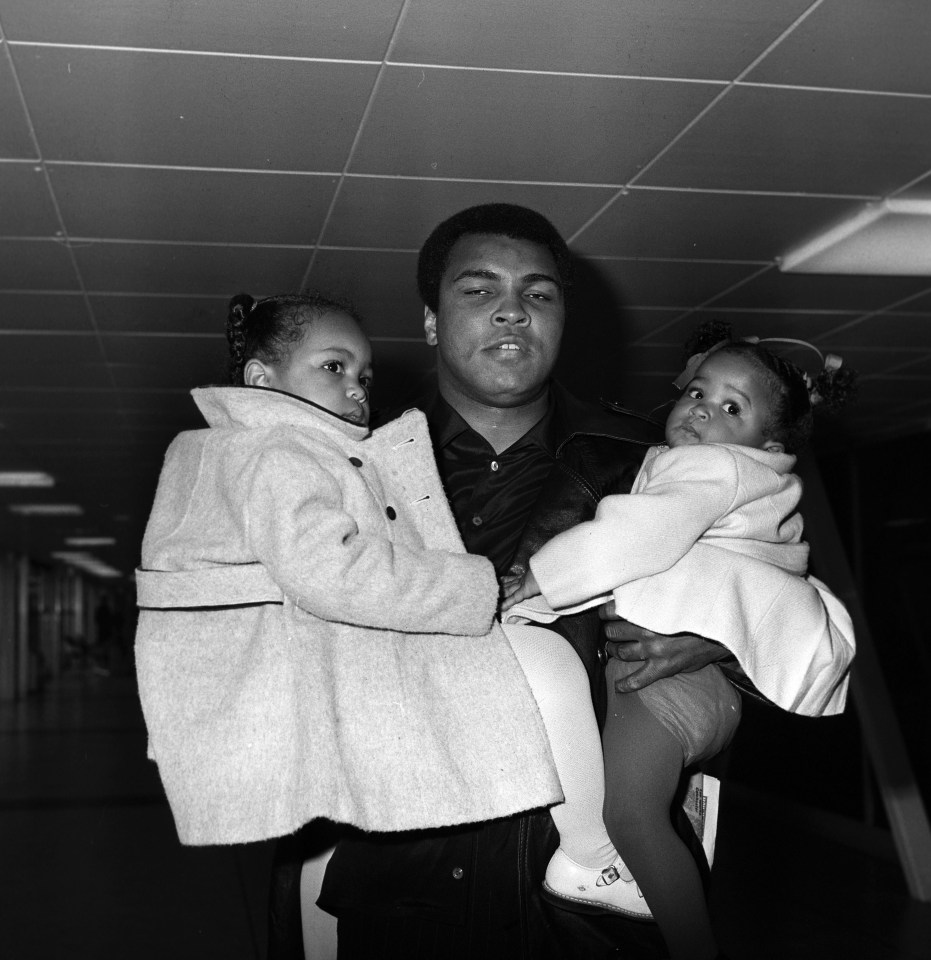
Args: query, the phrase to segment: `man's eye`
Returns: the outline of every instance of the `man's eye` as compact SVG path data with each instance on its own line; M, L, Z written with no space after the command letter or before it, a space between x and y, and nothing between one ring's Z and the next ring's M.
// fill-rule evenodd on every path
M323 364L322 368L334 374L342 372L342 362L333 360L335 361L329 361Z
M702 399L702 391L698 388L692 388L687 390L687 394L690 398L695 399Z
M367 389L371 386L373 378L370 376L361 376L359 379L360 386L361 385Z
M741 409L739 405L734 403L725 403L723 406L724 412L731 416L739 416L741 412Z
M543 301L549 301L553 298L548 294L543 292L537 291L532 291L527 294L528 298L537 299Z

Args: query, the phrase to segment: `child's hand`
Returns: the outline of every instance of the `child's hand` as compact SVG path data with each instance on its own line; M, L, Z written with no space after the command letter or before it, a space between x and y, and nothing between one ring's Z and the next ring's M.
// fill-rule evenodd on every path
M528 570L522 575L502 578L503 596L501 607L502 614L522 600L542 594L532 570Z

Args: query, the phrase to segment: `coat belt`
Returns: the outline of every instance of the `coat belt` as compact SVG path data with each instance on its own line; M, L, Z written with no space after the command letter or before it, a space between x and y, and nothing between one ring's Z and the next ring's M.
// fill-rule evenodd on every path
M136 570L137 605L141 608L161 609L236 606L259 603L283 603L284 595L261 562L181 571Z

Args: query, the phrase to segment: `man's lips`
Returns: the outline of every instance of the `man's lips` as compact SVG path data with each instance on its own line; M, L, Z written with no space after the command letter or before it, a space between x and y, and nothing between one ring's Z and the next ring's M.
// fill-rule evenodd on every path
M490 345L485 349L489 350L509 354L516 354L528 351L527 343L524 341L512 339L498 341Z

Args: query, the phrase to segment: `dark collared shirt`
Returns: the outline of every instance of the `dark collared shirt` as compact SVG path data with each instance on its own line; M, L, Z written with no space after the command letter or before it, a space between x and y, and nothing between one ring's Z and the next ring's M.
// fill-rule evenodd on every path
M526 434L500 454L479 434L440 396L436 397L425 407L439 470L467 551L491 558L499 577L506 573L544 480L552 469L558 444L565 436L552 396L547 412Z

